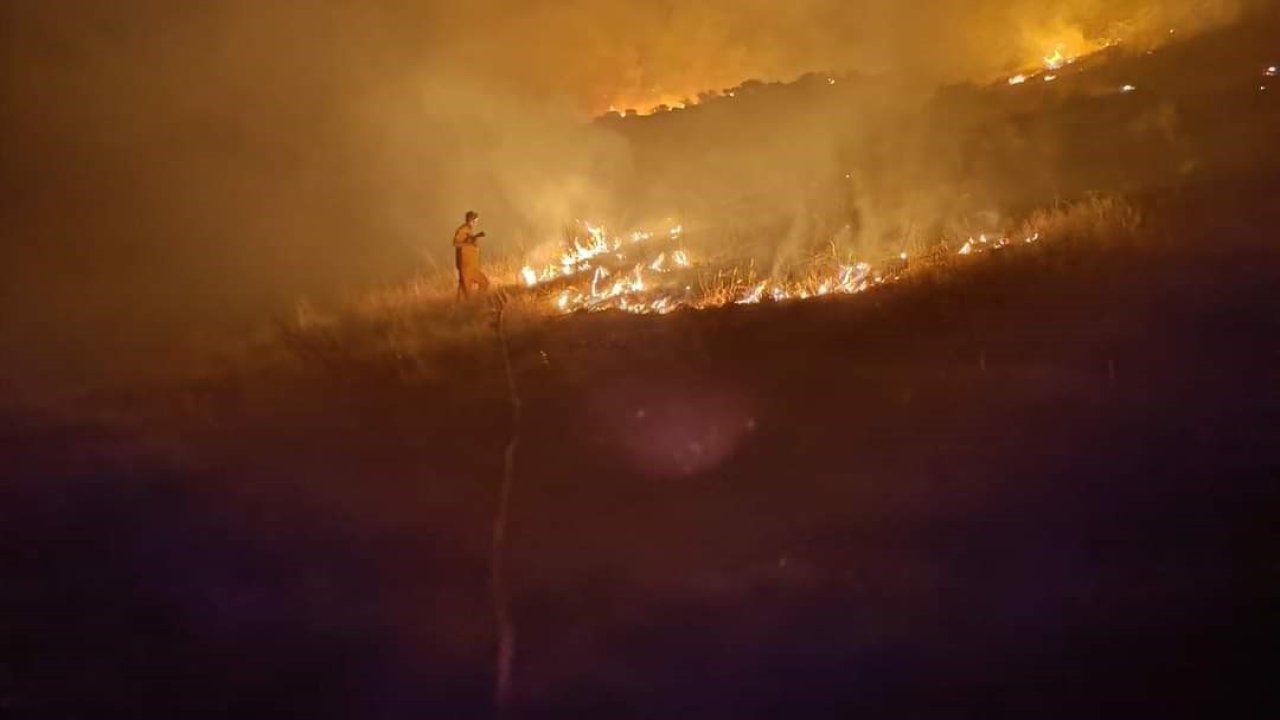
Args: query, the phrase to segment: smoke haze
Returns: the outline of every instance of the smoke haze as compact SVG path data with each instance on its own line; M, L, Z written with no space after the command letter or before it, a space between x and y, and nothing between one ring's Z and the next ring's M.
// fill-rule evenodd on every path
M1055 44L1083 46L1113 36L1136 44L1227 23L1243 8L1232 0L1032 2L1028 0L814 0L612 1L560 0L441 2L380 1L124 0L113 3L70 1L55 3L8 3L3 13L3 227L0 347L10 381L96 380L131 366L163 364L168 347L288 307L300 297L331 300L450 261L444 239L467 208L479 209L498 248L536 247L571 217L622 214L677 204L713 207L744 197L776 194L779 213L804 201L794 181L804 175L837 172L850 160L832 155L836 142L863 127L883 127L939 82L982 80L1034 63ZM590 118L610 106L643 108L756 79L768 81L825 71L893 74L902 95L881 88L863 114L840 113L840 129L776 109L745 124L738 141L697 152L720 126L713 112L679 138L649 137L642 143ZM909 155L919 134L933 129L916 125L901 147Z

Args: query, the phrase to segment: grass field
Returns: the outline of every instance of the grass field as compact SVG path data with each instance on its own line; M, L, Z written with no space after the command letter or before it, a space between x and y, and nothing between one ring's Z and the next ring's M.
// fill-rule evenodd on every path
M891 285L854 296L645 316L611 312L550 317L515 304L503 320L522 409L509 534L519 718L1105 717L1219 716L1229 704L1260 715L1275 702L1267 671L1276 663L1276 504L1280 497L1280 165L1261 153L1245 164L1234 147L1230 159L1123 190L1042 202L1020 215L1043 242L936 262ZM16 404L0 412L7 539L0 547L0 714L15 717L489 717L494 638L488 571L491 524L511 426L504 358L488 310L436 301L447 285L385 293L341 312L284 319L273 332L179 383L100 394L59 413ZM1245 105L1238 126L1258 128L1273 106Z

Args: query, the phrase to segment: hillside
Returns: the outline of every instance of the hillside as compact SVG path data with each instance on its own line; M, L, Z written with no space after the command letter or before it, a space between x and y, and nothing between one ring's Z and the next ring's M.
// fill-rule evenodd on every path
M503 347L487 306L454 308L431 291L413 301L289 321L180 382L105 392L58 410L15 404L0 413L9 531L2 552L0 705L11 717L489 717L493 678L490 542L505 450L516 433L509 564L516 638L515 695L518 717L1153 717L1218 715L1228 704L1261 712L1275 703L1267 672L1277 625L1274 516L1280 482L1280 170L1279 107L1258 60L1275 35L1243 28L1139 57L1105 58L1039 87L959 87L930 98L955 150L924 174L868 170L866 194L878 214L876 177L958 184L921 248L990 210L1003 226L1037 222L1044 240L968 256L950 250L888 284L855 295L647 314L614 311L548 314L537 295L514 292L501 326L523 415L514 429ZM681 134L724 104L623 121L637 133ZM719 234L713 188L686 204L704 237ZM674 173L677 150L637 169L637 186ZM866 158L870 145L850 144L847 158ZM1123 223L1097 209L1123 208ZM944 157L925 145L912 157Z

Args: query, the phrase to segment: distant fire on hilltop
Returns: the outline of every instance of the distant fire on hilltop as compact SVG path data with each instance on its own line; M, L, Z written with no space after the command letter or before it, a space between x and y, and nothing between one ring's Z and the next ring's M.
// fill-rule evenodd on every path
M1013 86L1022 85L1030 80L1037 79L1043 82L1052 82L1058 78L1058 72L1074 64L1080 60L1122 44L1120 40L1112 38L1093 40L1086 39L1079 32L1068 32L1059 39L1050 41L1044 46L1050 49L1036 61L1031 62L1020 72L1007 78L1007 84Z
M1033 79L1049 82L1057 79L1057 72L1087 57L1125 43L1124 33L1091 38L1078 28L1068 27L1047 31L1030 31L1022 45L1029 48L1018 72L1005 78L1009 85L1019 85ZM694 107L709 98L730 99L737 96L742 86L720 90L713 89L712 85L691 83L685 92L674 92L669 89L662 89L621 91L602 97L593 114L608 116L646 116ZM838 76L828 75L817 75L829 86L839 85ZM1169 38L1174 37L1176 30L1169 30Z
M605 106L596 113L597 115L629 117L638 116L649 116L665 112L682 110L696 106L708 99L733 99L745 92L745 88L755 81L749 81L741 85L726 89L713 91L705 91L683 95L664 93L622 95L611 98ZM838 78L830 75L820 74L807 76L796 81L808 78L827 87L839 85Z
M647 116L667 110L679 110L697 103L685 96L679 95L665 95L659 94L646 97L631 97L615 98L610 101L604 114Z

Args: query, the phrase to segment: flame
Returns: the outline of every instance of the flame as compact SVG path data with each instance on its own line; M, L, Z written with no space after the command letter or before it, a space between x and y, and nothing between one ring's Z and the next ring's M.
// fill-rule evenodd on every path
M605 103L596 106L596 113L601 114L601 106L607 106L607 113L619 115L630 115L649 116L667 110L680 110L686 108L690 103L688 98L697 93L682 94L666 93L622 93L609 98Z
M1079 28L1060 27L1050 32L1030 33L1025 37L1028 48L1052 48L1046 55L1043 50L1033 56L1029 53L1023 71L1007 78L1007 83L1012 86L1020 85L1037 76L1045 82L1051 82L1059 77L1056 73L1075 63L1080 59L1119 44L1120 40L1112 37L1100 38L1087 38Z
M788 282L759 281L744 289L733 286L718 294L699 295L691 285L668 287L652 278L663 274L687 270L694 266L689 254L684 248L659 252L653 258L633 264L628 272L619 274L595 262L605 253L590 254L597 247L615 247L619 244L598 226L584 224L592 238L589 244L577 239L565 255L579 264L577 272L591 270L591 279L587 287L567 287L556 294L552 303L558 313L611 308L633 313L666 313L680 307L708 307L727 304L752 304L760 302L766 297L778 301L860 292L883 279L881 275L871 276L871 267L867 262L841 265L833 272L813 275L805 280ZM678 239L683 231L678 224L666 234L671 240ZM653 233L632 233L633 243L652 238ZM530 267L521 272L526 279L538 276Z
M1063 45L1059 44L1051 55L1043 57L1044 66L1050 70L1056 70L1060 68L1066 63L1072 61L1063 55Z
M552 312L562 314L584 311L616 310L637 314L664 314L683 308L695 309L811 299L860 293L875 287L897 281L908 272L906 249L879 269L866 261L835 262L819 259L799 277L756 279L751 268L723 269L713 274L700 268L685 247L659 247L652 243L679 243L683 228L678 224L665 232L634 232L620 237L609 234L603 226L581 223L587 237L575 237L560 256L560 265L551 265L540 274L531 266L523 267L519 274L530 291L545 301ZM982 233L967 239L956 253L965 256L998 251L1013 243L1008 236ZM555 290L539 290L539 286L552 279L566 284ZM1040 240L1037 234L1021 238L1023 245Z
M767 282L759 282L756 286L752 287L744 297L736 301L737 304L751 304L758 303L762 297L767 286Z

